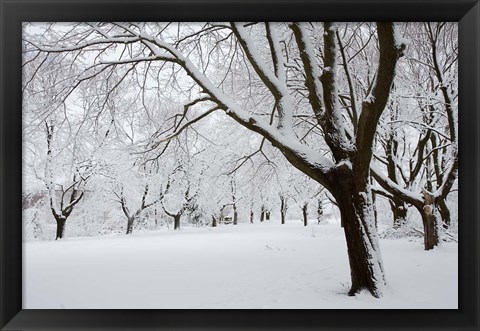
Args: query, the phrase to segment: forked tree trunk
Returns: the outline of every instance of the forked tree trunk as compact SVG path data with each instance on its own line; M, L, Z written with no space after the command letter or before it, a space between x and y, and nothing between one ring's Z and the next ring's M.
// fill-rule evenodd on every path
M390 204L393 216L393 228L396 229L401 228L405 223L407 214L407 210L406 205L403 201L398 199L394 199L393 202L391 199Z
M308 214L308 204L306 204L308 203L304 204L302 208L303 220L304 226L307 226L308 224L308 218L307 220Z
M354 295L364 289L368 290L374 297L380 297L382 294L382 288L385 284L385 280L382 261L379 248L378 237L374 223L374 219L373 210L371 204L371 196L366 192L343 191L337 192L337 200L343 222L351 273L351 287L348 293L350 295Z
M439 244L439 220L437 216L437 207L434 202L435 202L433 196L426 191L422 191L424 203L422 206L416 206L421 215L423 224L424 234L424 246L425 250L430 250Z
M181 214L177 214L173 216L174 220L174 230L176 230L180 229L180 224Z
M423 225L424 249L427 250L431 250L440 243L440 233L441 225L439 224L440 218L437 214L440 207L437 205L433 195L427 191L422 191L423 199L412 199L408 200L408 196L404 196L391 188L386 183L380 176L376 176L377 181L386 189L390 191L396 198L400 199L403 197L407 202L411 204L417 209L421 216ZM393 210L394 214L399 214L405 217L407 212L406 207L396 211Z
M63 216L57 216L59 217L55 217L57 225L56 232L56 236L55 240L64 238L65 230L65 225L67 218Z

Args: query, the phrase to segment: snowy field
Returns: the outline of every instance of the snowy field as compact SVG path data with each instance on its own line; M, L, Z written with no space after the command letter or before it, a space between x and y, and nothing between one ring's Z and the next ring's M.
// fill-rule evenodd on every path
M299 221L291 221L284 226L273 220L265 223L230 225L222 225L216 228L185 228L179 231L165 230L154 232L86 238L72 238L58 241L24 243L23 296L23 308L32 309L41 308L56 309L131 308L150 309L209 308L220 309L239 308L344 309L380 308L384 309L407 308L456 309L458 304L458 246L454 243L444 243L439 249L424 252L421 240L393 239L381 239L381 247L389 285L383 298L375 299L365 292L352 298L347 296L350 278L343 231L338 224L310 225L306 227Z

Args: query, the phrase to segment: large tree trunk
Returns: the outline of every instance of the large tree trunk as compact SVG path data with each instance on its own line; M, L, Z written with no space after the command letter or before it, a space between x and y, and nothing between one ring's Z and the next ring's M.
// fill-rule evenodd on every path
M56 232L56 236L55 240L64 238L65 229L65 225L67 218L63 216L57 216L59 217L55 217L57 225Z
M266 211L265 214L265 218L268 222L270 219L270 211Z
M281 199L281 205L280 209L281 213L281 224L285 224L286 210L286 200L283 196L279 198Z
M396 229L400 228L405 224L407 213L407 209L406 205L402 200L393 198L393 202L391 199L390 204L393 216L393 228Z
M303 220L304 226L307 226L308 224L308 218L307 220L308 214L308 203L305 203L302 208Z
M348 294L354 295L364 289L368 290L374 297L380 297L382 294L382 288L385 284L385 280L382 261L379 248L378 237L374 223L374 218L372 206L371 196L369 192L356 192L342 190L337 193L337 200L343 222L351 273L351 288Z
M424 246L425 250L430 250L439 244L439 240L438 229L437 224L438 220L435 214L431 205L425 205L420 212L422 218L424 233Z
M181 214L178 214L174 216L174 230L180 229L180 224Z
M134 218L132 217L128 217L127 220L127 228L126 233L127 235L132 233L133 232L133 228Z
M215 216L212 216L212 227L217 227L217 220Z
M433 196L425 190L422 192L424 199L424 204L421 206L416 206L421 215L423 224L424 232L424 246L425 250L430 250L439 244L439 227L437 213L437 206L435 205Z
M265 218L265 211L264 206L262 206L261 211L260 218L260 222L263 222Z

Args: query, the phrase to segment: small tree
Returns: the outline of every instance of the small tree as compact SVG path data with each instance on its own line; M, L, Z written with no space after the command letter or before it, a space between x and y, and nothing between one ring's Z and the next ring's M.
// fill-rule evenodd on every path
M145 184L140 206L132 211L127 205L126 197L124 193L124 187L122 186L119 194L115 193L118 199L118 201L121 205L122 210L127 219L127 224L126 233L127 235L132 233L135 220L139 217L144 210L157 203L162 200L163 196L162 194L155 200L149 203L146 203L146 199L149 191L149 187L148 184Z
M53 155L52 147L54 131L54 125L45 122L47 141L47 157L45 167L45 184L48 192L50 208L53 215L56 221L57 227L55 240L63 238L65 233L65 225L68 218L71 214L75 206L81 201L84 196L84 189L79 187L86 184L91 175L91 166L83 167L84 173L81 173L79 165L75 164L75 170L72 181L65 189L63 185L54 184ZM59 206L56 205L56 186L61 188Z
M287 199L284 195L280 195L281 204L280 205L281 224L285 224L285 220L288 207L287 204Z

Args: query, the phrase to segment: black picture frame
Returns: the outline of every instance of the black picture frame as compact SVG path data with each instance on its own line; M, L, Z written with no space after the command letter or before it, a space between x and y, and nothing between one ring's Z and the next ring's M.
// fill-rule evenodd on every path
M0 0L1 43L0 82L1 89L0 134L0 234L1 238L0 327L4 330L54 330L123 329L127 330L196 329L278 329L375 330L396 329L479 330L479 225L479 201L480 109L479 105L480 81L480 5L477 0L364 1L344 0L335 1L229 0L94 1L90 0L61 1L56 0ZM459 310L30 310L22 309L22 270L21 177L22 155L21 117L22 111L21 88L21 21L86 21L205 21L209 20L262 21L450 21L459 21L460 76L459 127L460 131L459 216L462 221L459 225Z

